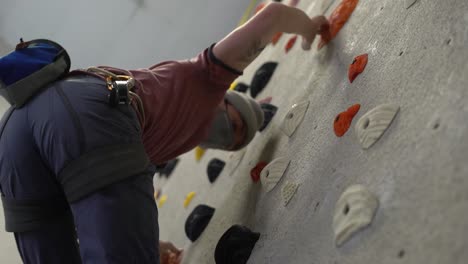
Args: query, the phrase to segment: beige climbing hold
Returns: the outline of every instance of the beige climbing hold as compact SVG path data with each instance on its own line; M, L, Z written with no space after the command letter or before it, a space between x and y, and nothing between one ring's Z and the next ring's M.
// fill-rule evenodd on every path
M335 1L336 0L322 0L321 3L320 10L320 14L323 14L324 15L330 7Z
M300 103L294 104L286 115L283 121L281 128L284 133L290 137L295 131L302 121L304 117L309 105L309 101L305 101Z
M246 148L243 149L233 153L230 155L228 163L226 165L226 170L231 177L240 164L246 152Z
M201 160L206 151L206 150L198 146L195 149L195 158L197 162Z
M162 206L166 203L168 196L166 195L162 195L159 199L157 205L158 203L158 208L162 208Z
M336 203L334 216L333 219L333 225L335 242L337 246L341 246L345 242L354 234L371 223L379 204L377 197L366 189L363 185L354 185L347 188Z
M371 110L359 119L355 126L355 131L363 149L368 149L380 138L390 125L399 110L399 106L392 104L385 104L377 107Z
M282 157L276 159L271 162L262 170L260 175L262 184L265 188L267 192L271 191L277 184L280 180L284 174L285 171L290 163L290 160L286 158Z
M191 192L187 194L185 199L184 202L184 208L187 208L196 194L195 192Z
M296 192L298 187L299 187L299 184L292 182L286 182L286 183L282 189L282 193L283 205L286 206L290 201Z

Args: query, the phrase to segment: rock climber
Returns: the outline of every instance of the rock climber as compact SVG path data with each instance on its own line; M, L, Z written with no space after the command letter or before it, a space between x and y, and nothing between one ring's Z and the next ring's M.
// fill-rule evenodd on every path
M180 61L166 61L145 69L125 70L109 67L96 67L72 71L65 76L51 83L26 101L21 107L16 106L2 121L2 131L0 139L0 187L8 231L13 232L20 255L24 263L159 263L180 262L182 251L169 242L159 241L158 213L153 194L154 164L161 164L198 146L228 150L238 150L250 142L263 122L263 112L253 99L232 91L227 91L229 86L259 54L277 32L294 33L303 36L302 49L308 50L317 34L327 34L329 22L322 16L310 18L301 10L278 3L270 3L248 21L192 59ZM129 87L128 95L131 99L128 104L110 105L110 92L116 91L119 99L122 83ZM0 80L5 83L9 70L1 67L3 57L0 61Z

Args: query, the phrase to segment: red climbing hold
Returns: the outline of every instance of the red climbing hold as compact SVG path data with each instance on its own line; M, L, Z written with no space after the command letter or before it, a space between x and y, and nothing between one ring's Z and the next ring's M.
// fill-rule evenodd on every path
M263 162L259 162L250 172L252 180L256 183L257 182L260 180L260 175L263 168L269 163L261 161Z
M341 113L335 118L334 125L334 131L337 137L342 137L348 130L351 125L352 121L354 117L358 112L360 108L360 104L356 104L347 109L347 111Z
M294 45L297 39L297 35L292 37L288 40L288 41L285 47L285 52L288 53L289 51Z
M257 101L258 104L270 104L273 98L270 96L269 96L265 98Z
M368 54L362 54L364 55L360 55L355 58L349 68L348 75L348 77L351 83L355 80L357 76L363 72L367 64L368 60Z
M358 112L360 109L360 104L356 104L354 105L349 108L348 109L347 111L350 117L353 118L354 118L354 117Z
M281 37L283 33L281 32L277 32L273 37L271 43L272 41L273 46L274 45L278 42Z
M359 0L343 0L332 13L329 19L330 27L330 36L324 37L323 34L320 43L319 41L318 49L320 49L324 46L335 37L347 21L353 12L358 3Z

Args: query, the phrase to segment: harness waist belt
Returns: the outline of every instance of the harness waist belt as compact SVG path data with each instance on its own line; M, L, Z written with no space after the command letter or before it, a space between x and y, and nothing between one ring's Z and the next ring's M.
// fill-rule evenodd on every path
M74 202L106 186L142 172L148 168L149 160L144 149L143 144L139 143L130 144L122 144L103 147L96 149L83 155L66 166L59 174L59 178L66 196L69 202Z
M5 222L5 228L7 232L24 232L36 229L51 223L55 219L66 215L71 217L69 205L63 197L54 197L42 200L18 200L2 196L1 198L4 210Z
M149 160L141 143L129 143L102 147L89 152L83 155L66 166L60 173L58 177L63 188L66 198L62 197L56 197L44 200L19 200L2 196L2 200L6 224L5 228L7 232L22 232L29 231L40 228L65 214L70 217L70 221L72 221L69 204L77 201L95 192L100 189L112 184L143 172L148 168Z

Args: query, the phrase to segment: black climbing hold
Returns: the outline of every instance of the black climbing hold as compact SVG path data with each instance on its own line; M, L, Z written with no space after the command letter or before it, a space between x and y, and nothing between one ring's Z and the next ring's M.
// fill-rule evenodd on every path
M156 165L156 171L154 171L160 175L158 176L164 176L167 178L169 178L179 161L179 159L175 159L168 161L168 162L161 165Z
M262 125L259 130L259 131L263 131L270 122L276 113L278 108L275 106L271 104L266 103L262 103L261 106L262 111L263 109L264 115L264 121Z
M162 164L153 166L155 167L155 171L154 172L158 174L160 176L162 176L162 173L164 169L167 164L168 163L166 163Z
M253 98L255 98L264 88L268 83L276 68L278 64L279 63L273 62L266 62L268 63L263 64L255 73L250 86L250 93Z
M204 230L210 221L214 213L215 209L209 206L201 204L194 208L194 209L188 217L185 223L185 232L187 236L192 242L196 241L201 234Z
M252 231L247 227L238 225L234 225L227 230L219 240L215 250L215 260L216 264L245 264L248 260L254 247L260 236L260 234Z
M207 172L210 183L213 183L217 178L223 169L225 165L225 162L219 159L215 158L209 162L207 169Z
M245 93L249 87L248 86L247 84L239 82L239 84L238 82L234 88L234 90L240 92Z

